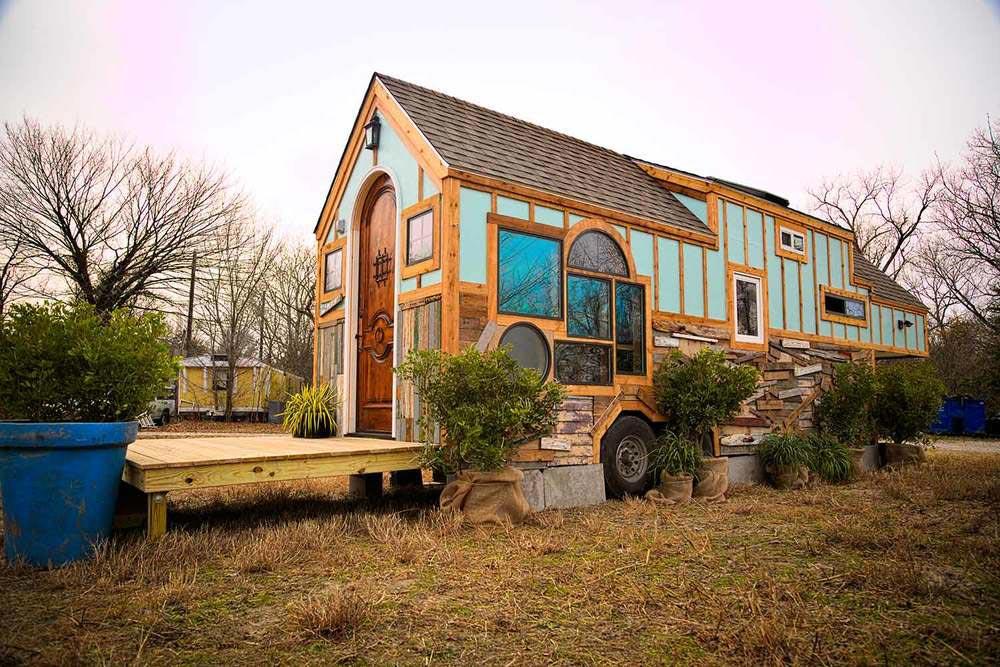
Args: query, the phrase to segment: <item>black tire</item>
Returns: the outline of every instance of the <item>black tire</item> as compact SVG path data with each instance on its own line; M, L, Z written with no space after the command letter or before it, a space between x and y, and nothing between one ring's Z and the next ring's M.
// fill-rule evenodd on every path
M169 424L171 418L169 410L164 410L162 414L161 413L160 423L161 427Z
M655 436L651 426L641 418L628 415L617 418L601 440L601 460L603 465L608 497L620 498L626 495L640 496L648 490L652 483L652 476L648 462L648 453Z

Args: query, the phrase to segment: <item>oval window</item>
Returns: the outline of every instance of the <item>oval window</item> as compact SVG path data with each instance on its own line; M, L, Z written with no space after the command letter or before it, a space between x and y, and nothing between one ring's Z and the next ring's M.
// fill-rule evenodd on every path
M536 327L527 323L518 323L507 328L501 337L499 345L507 347L511 355L522 367L536 370L544 380L548 377L550 364L550 353L548 344L542 332Z

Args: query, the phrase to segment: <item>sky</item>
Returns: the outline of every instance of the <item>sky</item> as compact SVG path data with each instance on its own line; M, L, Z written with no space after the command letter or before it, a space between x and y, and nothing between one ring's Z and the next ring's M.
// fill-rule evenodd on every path
M383 72L635 156L702 174L738 181L784 195L796 208L808 208L807 189L830 177L886 164L914 178L935 159L955 160L972 130L1000 114L1000 0L784 2L548 1L366 2L0 0L0 121L16 121L26 114L45 123L79 124L227 170L287 239L309 239L372 71Z

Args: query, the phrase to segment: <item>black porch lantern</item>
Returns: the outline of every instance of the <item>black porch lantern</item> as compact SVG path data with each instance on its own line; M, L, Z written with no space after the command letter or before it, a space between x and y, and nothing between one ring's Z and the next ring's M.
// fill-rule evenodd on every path
M897 320L897 328L901 330L914 326L914 322L905 319Z
M378 148L380 133L380 121L377 115L373 115L371 120L364 126L365 138L365 149L374 150Z

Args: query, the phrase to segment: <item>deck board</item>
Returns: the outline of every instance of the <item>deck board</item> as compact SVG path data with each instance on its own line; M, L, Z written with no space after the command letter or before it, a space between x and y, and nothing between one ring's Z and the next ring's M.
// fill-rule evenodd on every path
M419 468L417 457L422 447L420 443L366 438L349 438L303 439L282 435L251 435L220 438L163 438L138 440L128 447L124 480L145 492L154 492L281 480L288 480Z

